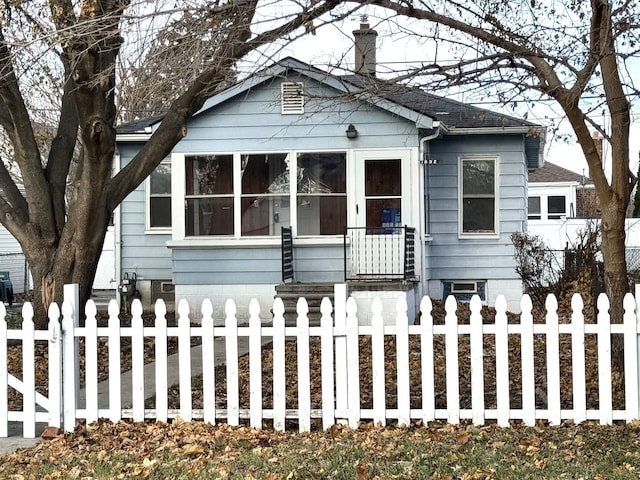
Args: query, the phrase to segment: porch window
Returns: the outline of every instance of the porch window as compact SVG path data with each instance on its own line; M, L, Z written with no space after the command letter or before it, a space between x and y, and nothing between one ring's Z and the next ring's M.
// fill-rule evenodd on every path
M472 235L493 234L497 233L497 209L496 194L497 188L496 173L497 159L493 157L470 157L460 159L460 232L464 235Z
M241 162L242 191L241 200L241 236L263 236L280 234L280 226L289 226L290 222L289 187L289 175L287 155L282 153L274 154L259 154L241 155Z
M300 153L297 158L297 235L334 235L343 234L346 224L347 210L346 187L346 154L342 152L312 152L314 153Z
M185 232L187 236L220 235L233 235L234 221L233 172L233 155L198 155L186 157L185 162L186 177L185 220Z
M151 230L171 230L171 165L170 160L163 160L157 168L153 171L149 177L147 185L148 198L147 205L148 210L147 215L147 228Z

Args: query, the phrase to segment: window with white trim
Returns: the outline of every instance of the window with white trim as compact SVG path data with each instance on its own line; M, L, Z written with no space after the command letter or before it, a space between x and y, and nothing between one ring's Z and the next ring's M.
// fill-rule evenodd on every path
M497 157L490 156L461 157L459 167L459 185L460 189L459 208L459 222L460 234L465 236L486 235L497 234Z
M147 180L147 230L170 230L172 225L171 220L171 164L170 159L164 159L150 175Z
M185 165L185 237L209 236L252 237L280 236L282 226L296 226L298 235L308 236L323 235L343 235L346 222L346 152L308 152L295 154L273 153L185 155L184 159Z

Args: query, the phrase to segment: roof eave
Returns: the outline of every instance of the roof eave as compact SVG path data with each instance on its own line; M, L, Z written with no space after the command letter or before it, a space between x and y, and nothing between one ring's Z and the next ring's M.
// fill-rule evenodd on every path
M528 134L539 131L541 127L529 126L507 127L448 127L448 135L469 135L492 134Z
M151 138L152 134L150 133L129 133L125 134L116 134L116 142L143 142L147 141Z

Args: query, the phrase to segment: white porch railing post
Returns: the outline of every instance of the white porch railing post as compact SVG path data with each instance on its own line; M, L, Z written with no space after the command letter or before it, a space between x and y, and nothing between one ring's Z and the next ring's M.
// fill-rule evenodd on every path
M337 418L338 423L342 423L346 420L347 404L347 389L345 388L348 384L347 373L347 346L345 333L346 325L346 309L347 293L346 284L334 284L334 324L335 328L338 332L335 336L335 352L336 392L336 399L335 407L337 412L342 412L342 415Z

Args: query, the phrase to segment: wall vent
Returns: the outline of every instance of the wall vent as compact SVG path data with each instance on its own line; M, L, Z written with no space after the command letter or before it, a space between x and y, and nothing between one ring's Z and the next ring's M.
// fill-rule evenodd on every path
M282 110L282 114L300 114L304 113L304 99L303 88L304 86L302 82L282 82L281 86Z

